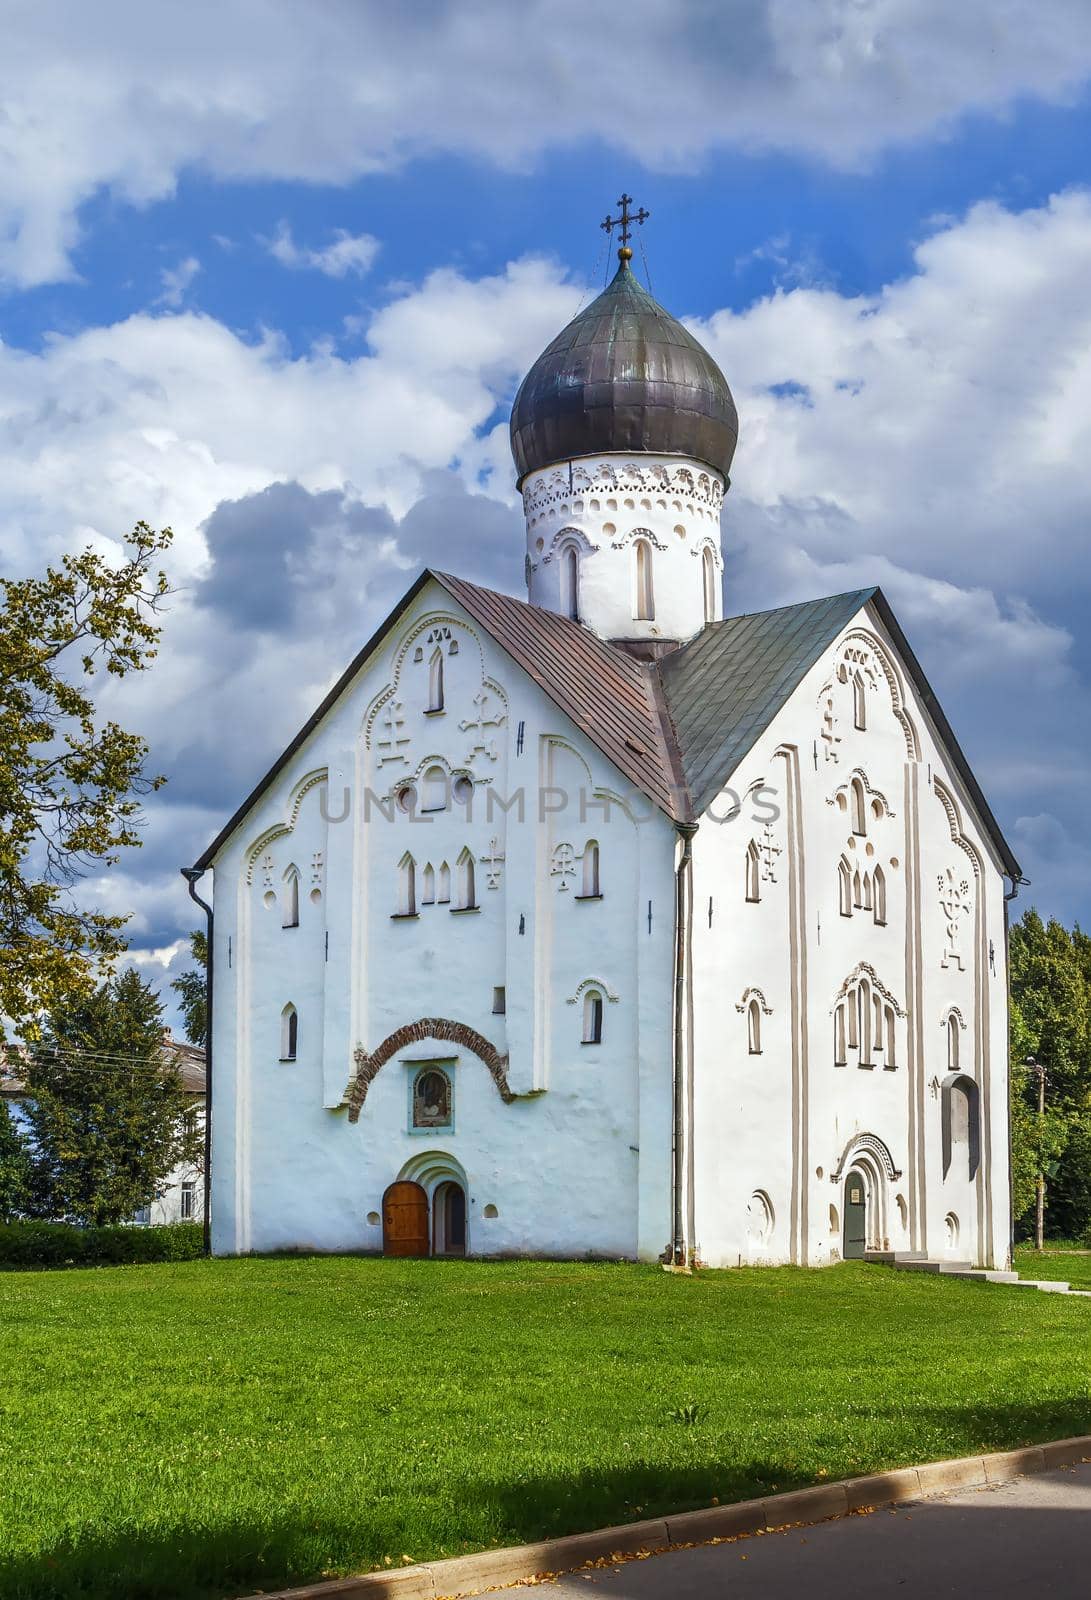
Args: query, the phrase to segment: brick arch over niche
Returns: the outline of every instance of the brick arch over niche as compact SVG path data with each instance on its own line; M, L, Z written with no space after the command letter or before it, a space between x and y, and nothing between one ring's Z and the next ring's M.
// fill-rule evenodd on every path
M358 1120L370 1084L387 1061L405 1047L431 1039L455 1044L477 1056L488 1070L503 1101L510 1104L516 1097L508 1084L507 1071L508 1056L502 1054L482 1035L463 1023L441 1018L423 1018L396 1029L370 1053L360 1044L354 1052L355 1073L346 1088L345 1095L351 1124Z

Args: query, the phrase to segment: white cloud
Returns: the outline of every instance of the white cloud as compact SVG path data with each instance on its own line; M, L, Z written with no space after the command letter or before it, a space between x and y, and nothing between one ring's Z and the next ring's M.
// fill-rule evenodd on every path
M818 0L727 5L721 0L628 0L621 36L616 8L571 0L437 0L425 6L390 6L379 0L330 0L318 7L286 0L101 0L95 7L40 0L6 29L0 66L0 278L27 285L70 275L80 206L101 189L138 206L170 196L183 172L201 170L227 180L294 180L338 184L439 151L486 159L514 171L525 167L546 149L597 139L660 171L694 167L712 147L784 151L845 166L860 164L888 145L946 131L965 112L1001 114L1026 95L1064 100L1086 81L1091 65L1091 10L1083 0Z
M380 247L379 241L370 234L353 235L343 229L335 229L333 242L319 250L296 245L288 222L281 220L273 238L264 241L269 252L281 265L293 270L308 269L316 270L332 278L341 279L351 274L364 275L370 268Z
M201 270L201 264L196 257L191 256L184 259L174 269L164 269L161 273L162 290L157 303L173 308L180 306L190 285Z

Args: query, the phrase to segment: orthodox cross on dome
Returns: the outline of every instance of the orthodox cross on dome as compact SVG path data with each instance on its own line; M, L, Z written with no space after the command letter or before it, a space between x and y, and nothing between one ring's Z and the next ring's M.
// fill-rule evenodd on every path
M628 245L631 234L630 223L643 224L650 216L650 212L642 207L635 213L629 211L633 198L624 192L617 202L621 215L613 219L608 213L605 219L599 226L610 235L614 227L621 227L619 257L623 261L631 258L632 252Z

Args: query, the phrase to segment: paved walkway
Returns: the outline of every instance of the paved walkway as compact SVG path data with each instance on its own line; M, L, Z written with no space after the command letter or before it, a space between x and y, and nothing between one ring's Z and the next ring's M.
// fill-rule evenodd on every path
M1091 1463L985 1487L812 1526L667 1553L605 1569L568 1575L551 1584L535 1586L535 1600L592 1600L592 1591L601 1591L602 1600L730 1600L736 1596L767 1600L882 1600L886 1597L975 1600L1028 1600L1028 1596L1048 1596L1050 1600L1087 1600L1091 1592Z

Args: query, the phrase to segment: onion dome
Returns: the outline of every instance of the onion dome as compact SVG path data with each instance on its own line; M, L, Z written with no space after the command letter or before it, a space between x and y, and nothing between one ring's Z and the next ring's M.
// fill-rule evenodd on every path
M728 384L715 361L696 339L639 284L628 264L629 251L622 251L620 267L609 287L558 334L529 370L515 398L510 425L511 445L519 481L540 468L579 457L636 453L686 457L708 465L727 478L737 441L738 415Z

